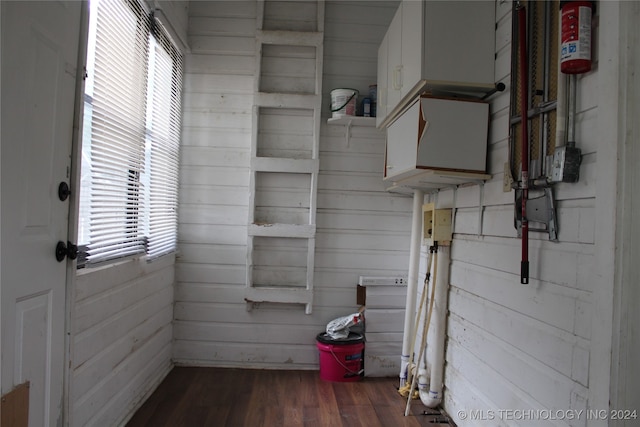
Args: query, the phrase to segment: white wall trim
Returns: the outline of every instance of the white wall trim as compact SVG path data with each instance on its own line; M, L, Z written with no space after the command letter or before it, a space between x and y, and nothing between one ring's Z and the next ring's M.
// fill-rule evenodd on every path
M84 94L85 84L84 71L87 60L89 21L89 2L83 2L81 8L81 16L78 51L78 68L82 67L82 71L76 70L76 89L74 105L74 113L73 134L71 158L71 169L69 179L69 184L72 189L81 189L81 177L80 168L82 156L82 135L84 112ZM67 262L65 312L65 352L63 404L63 425L73 425L72 396L73 391L72 370L71 363L74 357L73 332L75 328L75 308L77 269L77 261ZM77 243L78 239L79 209L79 191L72 191L69 200L69 211L67 237L68 241Z
M614 283L616 279L616 240L615 235L617 224L618 155L620 138L619 113L623 105L624 84L620 79L620 36L625 30L624 25L626 21L621 18L621 2L599 2L599 37L597 49L599 56L597 65L598 81L598 115L599 145L597 153L597 162L599 174L595 186L596 205L595 210L595 259L591 273L594 278L591 347L589 366L589 391L587 409L600 410L609 410L609 398L613 319L613 302ZM607 426L607 420L588 419L587 426Z
M620 102L619 151L620 149L618 212L616 267L618 272L614 284L613 344L611 370L611 409L637 407L638 399L634 365L636 364L639 350L638 333L634 334L631 325L638 321L638 317L636 308L639 267L636 261L639 247L637 239L640 229L634 217L639 200L636 194L640 178L636 168L639 160L638 139L640 132L640 125L637 120L640 91L640 77L637 73L638 60L640 56L640 30L636 25L640 10L640 5L635 2L621 2L620 7L620 16L624 17L620 24L621 55L620 66ZM613 425L626 425L624 421L612 422Z

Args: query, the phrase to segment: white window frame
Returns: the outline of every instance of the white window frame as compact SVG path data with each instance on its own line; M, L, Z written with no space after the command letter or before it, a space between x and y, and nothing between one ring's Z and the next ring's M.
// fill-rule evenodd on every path
M82 154L78 243L79 249L78 268L102 265L134 257L145 257L149 261L176 250L177 238L178 182L182 80L182 54L174 45L159 21L138 0L91 0Z

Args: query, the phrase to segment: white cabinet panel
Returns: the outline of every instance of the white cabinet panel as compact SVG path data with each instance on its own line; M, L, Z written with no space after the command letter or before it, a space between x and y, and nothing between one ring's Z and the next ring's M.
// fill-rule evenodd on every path
M420 1L407 1L402 3L401 8L401 17L402 25L401 44L399 48L401 52L402 70L401 82L402 80L401 98L405 97L417 82L421 80L422 68L423 33L425 30L423 23L423 17L425 4ZM393 107L388 110L390 113Z
M486 156L489 114L489 105L485 103L461 101L453 101L444 99L422 98L422 113L425 124L424 130L418 145L417 166L421 168L442 169L448 169L475 172L484 172L486 168Z
M388 32L384 37L378 49L377 84L377 103L376 126L379 126L387 114L386 102L387 98L387 79L388 74L387 70L388 52Z
M430 1L423 3L426 9L424 14L423 54L422 78L431 81L435 84L459 84L473 88L494 88L495 28L495 1Z
M489 105L483 102L422 96L411 105L408 110L389 126L387 138L387 149L385 165L385 179L395 181L402 180L421 173L425 170L485 173L489 112Z
M387 62L387 88L386 107L387 114L399 103L402 95L401 91L402 87L402 63L401 48L402 26L402 11L404 4L400 4L399 8L390 25L387 33L388 39Z
M380 52L387 54L378 56L378 69L387 71L378 74L378 88L388 88L384 107L378 110L377 127L389 126L392 121L407 108L418 95L426 91L439 92L471 92L482 94L494 89L495 23L495 2L486 0L470 1L426 1L404 0L399 6L383 41Z
M385 178L389 178L403 175L414 171L416 167L417 143L419 136L418 120L420 113L420 103L417 99L405 114L401 115L387 130L387 143L385 167Z

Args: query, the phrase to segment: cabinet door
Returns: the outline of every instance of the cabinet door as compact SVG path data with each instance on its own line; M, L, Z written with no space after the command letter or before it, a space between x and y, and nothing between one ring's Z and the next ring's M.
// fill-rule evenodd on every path
M395 106L401 101L402 76L401 47L402 21L402 10L404 5L401 2L387 32L388 39L387 66L387 94L386 111L391 112Z
M402 4L401 60L402 62L402 77L401 98L408 94L422 78L423 38L424 31L423 20L423 15L425 6L424 1L406 0Z
M383 121L387 114L386 102L387 98L387 80L388 76L387 72L388 52L388 32L383 39L379 47L378 52L377 83L377 102L376 123L377 127Z
M425 4L422 51L423 55L422 74L421 78L434 82L446 82L471 87L492 87L494 83L495 47L495 1L479 0L477 1L430 1Z
M416 166L422 168L484 173L486 168L486 160L489 113L489 107L487 103L431 98L422 98L422 116L426 122L425 129L418 145Z
M387 132L386 162L385 167L385 178L400 179L415 173L417 156L418 130L418 126L420 114L420 103L418 98L414 103L406 112L399 117L388 127Z

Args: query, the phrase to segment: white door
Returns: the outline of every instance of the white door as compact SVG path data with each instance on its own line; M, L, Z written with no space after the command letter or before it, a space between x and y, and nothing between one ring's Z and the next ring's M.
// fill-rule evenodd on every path
M29 380L29 425L34 426L58 425L62 420L65 347L65 294L67 260L56 261L55 250L58 241L67 242L69 200L61 201L58 196L59 183L69 181L77 55L80 32L81 5L79 1L51 1L31 2L2 0L1 5L1 266L1 390L3 395L22 383Z

